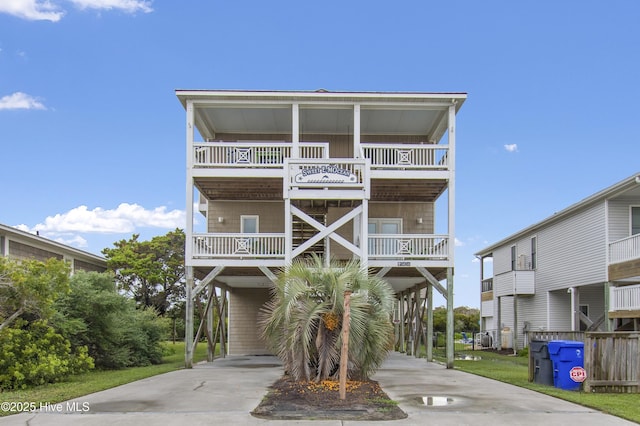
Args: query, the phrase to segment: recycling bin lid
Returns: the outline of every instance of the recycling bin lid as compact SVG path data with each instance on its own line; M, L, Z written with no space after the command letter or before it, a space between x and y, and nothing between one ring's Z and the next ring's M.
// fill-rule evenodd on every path
M551 340L548 344L548 350L550 354L556 354L563 348L584 348L584 343L580 341L564 340Z

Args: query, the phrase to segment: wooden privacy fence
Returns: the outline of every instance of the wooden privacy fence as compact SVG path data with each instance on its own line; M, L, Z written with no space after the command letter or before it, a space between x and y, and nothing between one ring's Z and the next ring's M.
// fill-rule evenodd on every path
M632 393L640 393L640 354L639 350L640 332L587 332L585 338L584 367L588 376L584 384L584 391L589 392Z

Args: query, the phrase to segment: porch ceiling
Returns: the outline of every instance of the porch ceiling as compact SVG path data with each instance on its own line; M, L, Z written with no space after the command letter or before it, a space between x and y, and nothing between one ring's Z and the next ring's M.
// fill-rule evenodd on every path
M197 190L209 200L283 200L283 184L281 178L197 178L196 183ZM447 186L447 182L443 180L413 180L391 179L376 179L371 181L371 201L385 201L400 202L404 201L433 202L440 196Z
M249 268L229 267L224 269L223 273L216 278L216 281L225 285L231 288L270 288L272 285L270 280L257 268ZM413 268L392 268L384 277L390 284L396 293L415 288L418 284L422 289L426 284L426 280L418 271ZM446 268L428 269L438 280L444 279L446 275ZM195 273L196 277L200 279L204 278L209 271L209 268L196 268ZM272 272L278 273L277 269L272 268ZM372 273L376 274L377 270L372 268Z
M292 114L289 106L236 106L223 105L197 109L195 116L198 129L205 139L215 139L217 134L273 134L290 135L292 131ZM446 117L445 111L441 109L417 109L413 108L363 109L361 113L361 135L421 135L428 141L440 140L441 135L435 133L442 129L442 124ZM300 132L303 140L305 134L348 135L353 134L354 125L353 106L342 106L306 108L302 106L300 110Z
M188 90L176 90L177 96L185 108L189 100L194 102L194 115L196 127L203 139L215 140L218 134L272 134L291 135L293 126L292 104L297 104L299 108L299 130L301 134L317 134L350 135L354 130L354 106L360 105L360 131L362 135L418 135L433 143L440 140L447 128L447 114L449 106L455 103L457 112L466 98L465 93L357 92L301 91L271 92Z

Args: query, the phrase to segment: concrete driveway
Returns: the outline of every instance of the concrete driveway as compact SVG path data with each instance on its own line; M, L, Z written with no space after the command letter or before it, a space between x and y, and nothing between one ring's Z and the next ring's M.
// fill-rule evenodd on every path
M192 369L176 371L142 380L52 406L44 406L34 412L19 414L0 418L0 425L123 425L140 426L163 425L314 425L362 425L368 422L358 421L319 421L265 420L252 417L250 413L259 403L267 391L267 387L278 379L283 372L280 362L274 357L262 356L258 357L230 357L207 364L200 364ZM403 425L536 425L568 425L573 426L600 425L632 425L636 424L600 412L535 392L455 370L448 370L442 366L393 352L374 377L391 398L399 402L399 406L408 414L408 419L369 423Z

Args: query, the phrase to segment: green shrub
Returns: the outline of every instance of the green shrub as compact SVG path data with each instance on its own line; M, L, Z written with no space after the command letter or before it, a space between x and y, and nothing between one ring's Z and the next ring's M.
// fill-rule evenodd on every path
M22 389L28 386L60 381L70 375L85 372L94 367L93 359L88 355L87 347L79 347L72 351L70 342L43 321L35 321L22 328L5 328L0 333L0 389ZM20 322L15 325L23 326L25 322Z
M74 346L87 346L90 354L95 360L96 367L104 369L115 369L161 363L162 353L160 343L168 337L168 320L160 318L153 309L137 309L134 301L116 292L112 274L86 273L78 272L71 278L71 291L56 303L57 314L53 318L54 325L69 339Z

